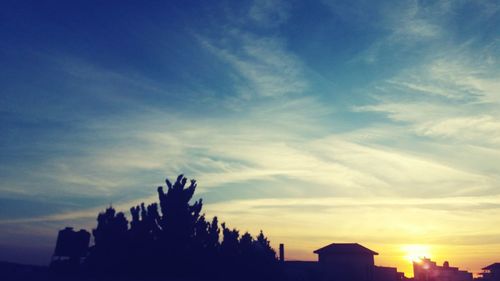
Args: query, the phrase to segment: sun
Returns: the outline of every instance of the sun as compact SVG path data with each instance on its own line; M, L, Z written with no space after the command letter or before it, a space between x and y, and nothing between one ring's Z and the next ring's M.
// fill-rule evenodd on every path
M431 254L430 247L426 245L412 244L410 245L406 245L402 246L402 249L405 254L404 258L408 261L411 262L421 262L422 258L430 258Z

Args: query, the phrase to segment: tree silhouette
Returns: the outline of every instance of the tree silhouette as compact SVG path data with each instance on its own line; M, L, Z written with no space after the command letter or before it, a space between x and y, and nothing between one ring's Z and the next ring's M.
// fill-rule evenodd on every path
M239 231L228 227L223 222L220 229L217 216L210 221L201 212L203 203L201 199L190 204L197 186L195 180L191 180L186 188L187 180L183 175L179 175L173 185L167 178L166 182L167 188L165 192L162 186L158 187L159 204L154 203L147 206L143 203L130 209L131 218L130 225L123 213L115 211L111 206L97 216L97 227L92 231L94 242L84 263L87 275L93 280L239 280L278 279L279 269L275 252L262 232L255 239L247 232L240 237Z
M128 222L124 214L120 212L118 214L111 206L104 211L104 213L100 213L97 219L98 223L96 228L92 232L95 244L91 249L89 258L87 258L89 267L94 271L99 272L106 276L120 274L120 268L126 261L126 249L128 241Z

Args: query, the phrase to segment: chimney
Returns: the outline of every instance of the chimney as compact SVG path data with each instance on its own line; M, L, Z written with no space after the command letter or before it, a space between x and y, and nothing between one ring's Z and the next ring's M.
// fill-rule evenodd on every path
M282 243L280 243L279 248L279 260L282 264L283 263L285 259L284 252L284 244Z

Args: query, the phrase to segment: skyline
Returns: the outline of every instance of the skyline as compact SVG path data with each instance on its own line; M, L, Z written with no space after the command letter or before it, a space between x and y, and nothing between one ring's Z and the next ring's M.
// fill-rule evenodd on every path
M334 242L358 242L380 253L375 263L396 267L411 276L408 247L427 247L433 261L450 263L477 273L481 267L499 260L500 246L500 166L500 131L499 4L494 1L376 1L256 1L245 1L121 2L7 1L2 4L0 34L1 85L0 114L0 259L48 264L58 230L67 225L89 229L95 226L95 216L111 204L123 211L140 201L153 202L156 188L164 179L181 173L198 181L197 198L203 197L205 213L243 231L265 231L275 248L284 242L288 259L314 259L313 249Z

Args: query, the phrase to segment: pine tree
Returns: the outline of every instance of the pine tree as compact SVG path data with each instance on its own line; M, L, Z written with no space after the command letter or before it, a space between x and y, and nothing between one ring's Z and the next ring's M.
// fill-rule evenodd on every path
M236 228L231 229L223 222L220 229L217 216L209 222L204 215L200 215L202 207L202 199L190 203L196 189L196 181L192 180L187 188L187 180L183 175L179 175L174 184L166 180L167 189L165 193L163 187L158 187L159 204L154 203L147 206L143 203L130 209L131 217L130 228L124 213L118 213L111 207L98 215L98 223L93 232L95 243L85 261L91 274L98 278L114 277L123 280L269 280L278 276L276 254L262 230L255 240L248 231L241 236Z

